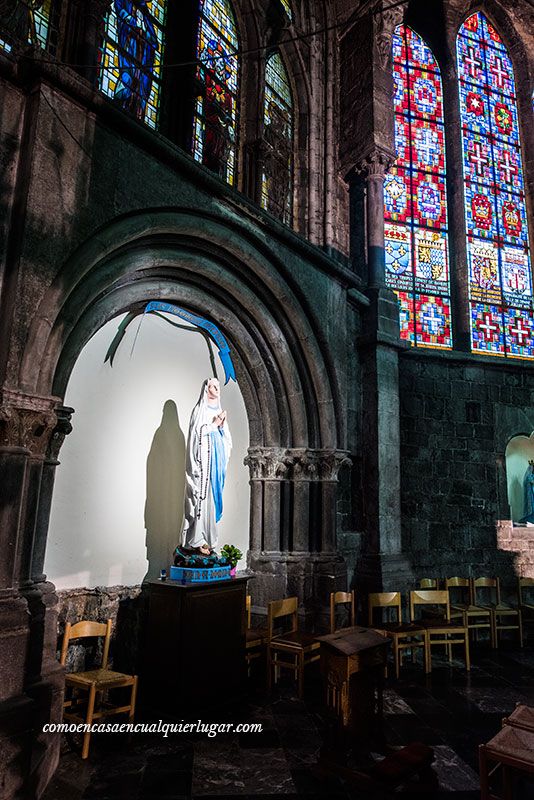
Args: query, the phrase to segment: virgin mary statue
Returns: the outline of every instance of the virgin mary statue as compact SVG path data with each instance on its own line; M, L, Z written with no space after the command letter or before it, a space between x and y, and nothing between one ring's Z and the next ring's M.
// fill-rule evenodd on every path
M232 446L232 441L226 415L220 404L220 388L218 379L212 378L204 381L198 401L192 412L190 420L186 454L186 474L184 512L184 521L182 531L182 545L208 556L216 547L218 538L217 533L217 524L222 517L223 507L222 499L228 460Z

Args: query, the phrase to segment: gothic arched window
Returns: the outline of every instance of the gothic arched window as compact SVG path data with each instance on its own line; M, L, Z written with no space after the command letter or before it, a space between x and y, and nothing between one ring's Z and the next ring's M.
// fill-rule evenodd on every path
M54 23L55 10L53 0L15 0L14 2L4 3L5 10L0 10L0 48L7 52L11 52L13 39L29 44L35 45L54 53L57 45L57 27Z
M262 163L261 206L290 225L291 220L292 204L293 118L293 105L288 76L281 57L277 52L270 55L266 62L265 77L265 91L263 121L264 125L264 151Z
M161 93L161 69L164 47L164 35L166 11L166 0L112 0L103 21L103 33L99 61L99 89L114 100L124 109L153 128L157 128Z
M445 154L442 87L439 68L433 54L418 34L408 27L403 25L397 27L393 39L393 75L395 87L395 143L397 160L384 182L386 278L387 284L396 292L400 303L401 337L414 345L450 349L452 345L448 254L447 205L445 183Z
M228 0L201 0L197 47L197 56L199 63L196 76L197 92L193 134L193 157L232 185L235 180L236 156L236 137L238 70L237 52L239 43L233 10Z
M464 170L465 210L469 280L472 349L479 353L515 357L534 357L534 322L532 308L532 285L522 163L513 65L500 36L482 13L476 13L465 21L458 34L457 47Z

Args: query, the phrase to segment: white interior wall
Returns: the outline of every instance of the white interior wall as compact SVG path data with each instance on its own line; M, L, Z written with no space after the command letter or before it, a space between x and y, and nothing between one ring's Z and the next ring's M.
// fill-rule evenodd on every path
M44 572L58 589L104 585L135 585L146 577L157 577L161 567L168 567L179 536L183 510L184 462L185 444L190 414L199 396L203 380L212 375L207 345L201 334L178 329L152 314L145 316L131 356L131 350L139 321L131 323L119 348L112 367L103 359L123 317L111 321L98 331L83 349L74 367L66 393L65 405L74 407L73 431L64 441L57 469ZM219 547L228 542L236 545L246 554L249 537L249 475L243 463L249 440L246 411L238 385L232 381L224 387L224 373L214 346L221 387L221 404L227 411L233 444L224 493L223 517L219 525Z
M506 469L508 493L508 498L511 510L512 521L517 522L525 516L524 499L524 480L528 465L529 460L534 459L534 434L529 437L525 436L516 436L509 443L506 449Z

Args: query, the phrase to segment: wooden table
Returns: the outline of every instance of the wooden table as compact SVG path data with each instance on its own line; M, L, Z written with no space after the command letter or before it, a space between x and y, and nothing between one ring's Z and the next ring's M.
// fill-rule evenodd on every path
M381 726L382 710L382 693L384 674L390 642L388 638L371 629L355 626L342 629L333 634L317 637L321 644L321 668L326 685L326 702L330 709L336 713L343 727L360 734L365 738L365 727L375 728Z
M246 624L245 604L249 574L230 579L197 584L174 581L151 581L149 587L149 607L143 670L141 685L144 708L174 714L215 704L221 699L230 699L243 691L246 679L245 642Z

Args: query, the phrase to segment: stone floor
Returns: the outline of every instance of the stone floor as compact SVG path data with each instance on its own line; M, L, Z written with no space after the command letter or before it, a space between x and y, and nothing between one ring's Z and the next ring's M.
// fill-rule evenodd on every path
M102 800L121 797L130 800L154 800L160 798L199 798L203 800L252 797L293 799L300 798L341 800L370 798L336 778L321 780L312 771L325 733L325 715L321 704L320 677L318 673L308 675L304 702L297 700L290 684L284 685L268 696L261 687L252 685L247 699L229 711L203 714L203 721L262 722L263 733L204 735L175 734L166 739L154 734L135 735L129 743L116 735L94 735L89 760L84 763L65 743L59 768L43 800ZM458 661L451 666L435 657L433 673L426 679L420 665L405 665L400 681L389 680L385 694L385 731L388 744L396 748L418 740L434 747L434 768L439 778L440 790L431 794L407 792L404 796L474 800L478 798L477 745L490 739L500 729L502 716L511 712L518 701L534 706L534 648L527 647L522 651L503 646L498 652L483 646L473 649L473 667L469 676ZM519 788L519 798L534 798L534 785Z

